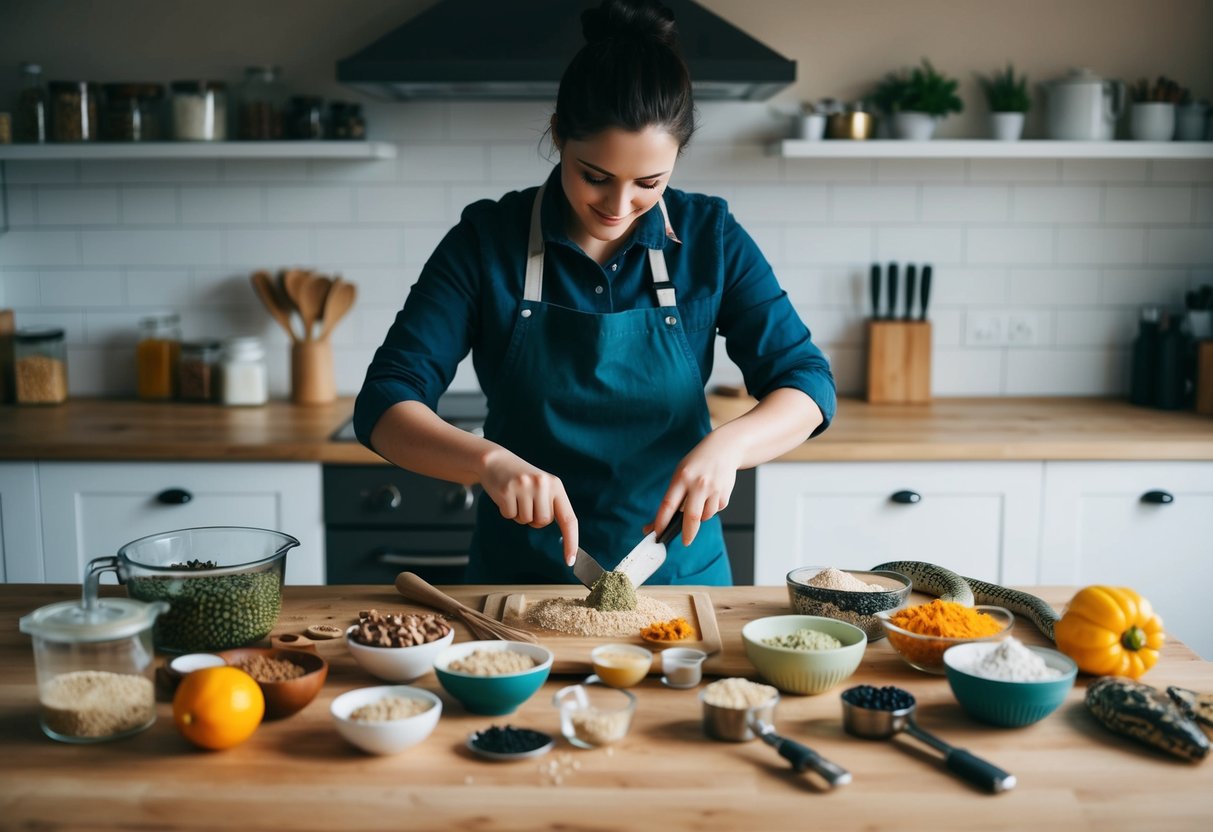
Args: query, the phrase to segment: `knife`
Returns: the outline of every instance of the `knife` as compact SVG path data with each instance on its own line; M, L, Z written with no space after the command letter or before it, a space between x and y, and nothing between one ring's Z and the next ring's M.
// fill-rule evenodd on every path
M655 531L648 534L618 565L615 570L628 576L634 587L639 587L664 563L667 553L667 545L682 531L683 521L683 514L680 509L673 516L665 529L658 535Z
M923 270L921 287L919 320L926 320L927 311L930 294L932 277L932 266L928 263Z
M888 269L887 289L888 295L888 314L886 317L890 319L896 319L896 312L898 285L898 264L894 262L889 264Z
M913 317L912 311L916 286L916 266L913 264L908 264L906 272L906 300L904 316L904 320L911 320Z
M603 567L591 556L585 550L578 548L573 566L574 574L580 582L588 588L604 573Z
M870 276L870 295L872 306L872 319L876 320L880 318L880 294L881 268L879 264L874 263L871 267Z

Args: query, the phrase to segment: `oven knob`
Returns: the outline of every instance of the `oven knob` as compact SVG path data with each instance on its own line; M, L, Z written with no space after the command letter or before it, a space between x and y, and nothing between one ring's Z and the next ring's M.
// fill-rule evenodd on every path
M473 508L475 501L475 495L470 487L461 484L458 488L448 493L446 500L447 507L453 510L460 511L469 511Z
M393 511L400 507L402 500L402 495L398 488L393 484L388 484L381 487L372 494L369 501L370 505L376 510L381 511Z

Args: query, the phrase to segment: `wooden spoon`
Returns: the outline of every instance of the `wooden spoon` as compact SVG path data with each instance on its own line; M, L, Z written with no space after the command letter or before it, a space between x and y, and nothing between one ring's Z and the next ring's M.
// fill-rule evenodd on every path
M302 294L302 286L308 281L308 272L298 269L288 269L282 274L281 287L295 310L302 316L302 309L300 305L300 298ZM305 318L303 340L307 340L309 328L307 320Z
M273 318L278 322L287 333L293 342L297 343L298 339L292 327L289 311L282 307L276 295L272 279L268 272L258 271L251 276L251 280L256 293Z
M395 581L395 585L400 594L405 598L460 618L467 627L480 639L497 639L538 643L537 637L528 631L508 625L466 605L442 592L414 573L408 572L400 572Z
M305 325L305 340L313 340L312 330L314 325L320 321L332 283L331 279L325 276L312 274L301 286L300 307L300 314L304 317Z
M327 297L323 309L321 338L327 340L338 321L349 311L356 299L356 285L344 281L338 276L334 280Z

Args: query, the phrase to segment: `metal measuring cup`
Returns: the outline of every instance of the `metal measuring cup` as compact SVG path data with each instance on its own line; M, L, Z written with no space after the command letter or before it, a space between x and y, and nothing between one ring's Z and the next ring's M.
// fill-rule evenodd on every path
M996 793L1012 790L1017 782L1016 777L963 749L952 746L918 726L914 718L916 707L913 697L905 693L912 704L904 708L888 710L861 707L848 702L844 692L842 700L843 706L843 726L847 733L866 739L888 739L903 731L944 754L945 767L963 779Z

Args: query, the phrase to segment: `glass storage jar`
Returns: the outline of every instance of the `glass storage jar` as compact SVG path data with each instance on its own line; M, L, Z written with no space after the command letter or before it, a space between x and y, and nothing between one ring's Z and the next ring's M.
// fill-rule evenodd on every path
M51 137L54 142L78 142L98 140L99 129L98 114L98 86L92 83L73 81L54 81L49 84L51 109Z
M13 341L13 367L15 398L18 404L58 404L66 400L68 393L67 368L64 330L60 328L29 328L16 331Z
M103 126L102 133L105 141L124 142L158 141L161 137L161 110L164 94L162 85L151 83L104 84L105 99Z
M319 97L305 96L297 96L291 98L286 117L287 133L288 138L298 140L318 140L324 138L325 130L323 115L323 99Z
M225 338L220 365L220 401L226 405L262 405L268 401L268 386L264 347L260 338L251 336Z
M360 104L347 102L333 102L330 106L329 127L330 138L337 140L358 140L365 139L366 133L365 121L362 116Z
M226 86L223 82L203 81L175 81L170 85L173 132L174 139L184 141L222 141L227 139L227 111Z
M186 401L206 402L214 400L217 386L216 382L218 358L220 353L220 343L212 341L203 342L183 343L181 347L179 371L179 395L181 400Z
M254 66L245 68L244 80L240 89L239 102L238 135L241 140L274 140L282 138L283 107L285 96L281 80L281 69L273 66Z
M14 132L16 141L23 143L46 143L49 137L48 96L43 79L41 66L35 63L23 63L21 67L21 87L15 114Z
M149 603L127 598L97 598L95 580L89 597L89 582L86 577L85 600L61 602L42 607L18 620L20 631L32 636L42 731L52 739L73 743L94 743L126 737L150 727L155 720L153 624L158 616L169 609L169 604L159 600Z
M175 312L142 318L140 322L140 335L136 350L137 376L137 396L144 400L166 400L175 398L181 337L180 318Z

